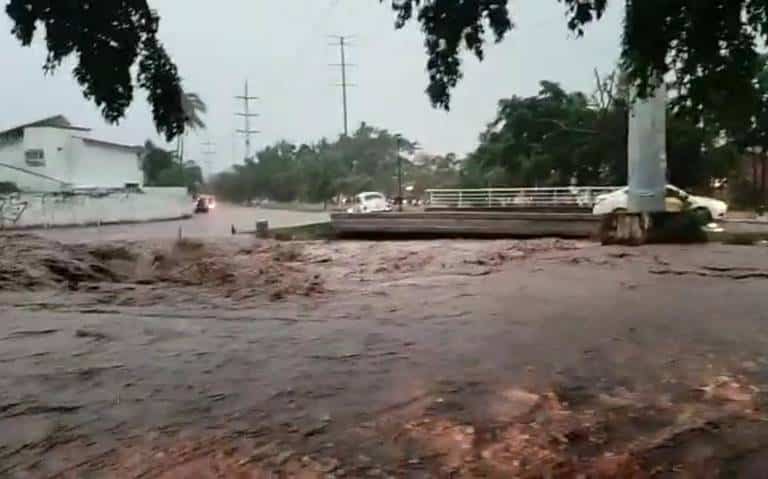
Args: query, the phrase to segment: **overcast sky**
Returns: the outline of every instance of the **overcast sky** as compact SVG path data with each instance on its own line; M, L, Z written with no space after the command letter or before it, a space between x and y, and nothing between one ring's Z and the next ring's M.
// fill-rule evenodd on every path
M263 132L254 138L255 149L280 139L302 142L337 136L342 131L341 90L334 86L340 79L340 70L327 65L338 62L338 47L329 46L329 34L353 35L347 59L358 66L350 70L349 110L351 130L361 121L397 132L420 142L428 153L471 152L484 125L493 119L498 99L511 96L536 94L539 80L556 80L567 88L589 91L594 87L593 68L608 73L618 59L622 1L610 6L606 19L588 29L586 37L578 40L566 30L562 5L554 0L519 0L511 2L516 27L502 44L488 46L484 63L467 56L464 63L465 76L453 96L451 112L433 109L424 91L427 80L422 35L416 23L401 31L394 31L392 11L377 0L220 0L216 3L181 0L149 0L161 15L161 38L178 65L186 90L199 93L208 104L207 130L189 135L186 149L188 158L201 161L202 141L215 142L214 170L224 169L243 156L243 140L232 133L242 121L233 115L243 107L234 99L248 77L252 94L262 97L254 106L262 117L255 119L253 127ZM137 89L137 99L119 126L106 125L93 105L83 98L67 64L53 76L45 76L41 69L46 54L39 41L31 48L22 48L11 35L0 35L0 60L2 76L0 95L0 129L55 114L64 114L76 125L92 127L96 138L135 144L150 138L159 142L143 92ZM11 22L2 14L0 25L8 33Z

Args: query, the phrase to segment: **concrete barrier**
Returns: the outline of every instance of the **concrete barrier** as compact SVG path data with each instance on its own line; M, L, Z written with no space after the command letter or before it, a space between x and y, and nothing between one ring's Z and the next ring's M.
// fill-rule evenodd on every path
M16 225L3 225L7 228L24 228L92 225L153 221L180 218L193 213L193 203L185 188L166 187L148 187L139 192L114 192L103 196L47 194L22 194L20 200L29 203Z

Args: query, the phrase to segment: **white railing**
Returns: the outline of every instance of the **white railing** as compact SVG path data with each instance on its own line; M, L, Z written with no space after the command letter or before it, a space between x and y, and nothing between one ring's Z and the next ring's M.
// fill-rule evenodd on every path
M474 209L493 208L580 208L587 209L592 208L596 200L597 196L615 191L621 187L564 187L542 188L500 188L478 189L431 189L426 191L428 199L427 207L437 209L442 208L455 209L470 208Z

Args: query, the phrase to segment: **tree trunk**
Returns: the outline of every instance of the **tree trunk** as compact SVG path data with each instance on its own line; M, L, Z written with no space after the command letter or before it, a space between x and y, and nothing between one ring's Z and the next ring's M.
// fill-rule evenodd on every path
M180 170L179 170L182 181L182 185L179 186L185 186L184 169L184 135L183 133L178 136L177 143L177 156Z
M758 178L758 159L756 155L752 155L752 184L753 192L756 198L759 191Z
M768 179L768 175L766 171L766 156L768 153L764 152L761 156L761 200L764 205L766 202L766 184Z

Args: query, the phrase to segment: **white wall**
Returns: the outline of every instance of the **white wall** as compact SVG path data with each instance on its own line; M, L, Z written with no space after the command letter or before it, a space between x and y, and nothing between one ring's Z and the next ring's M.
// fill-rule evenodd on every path
M29 206L15 226L20 227L80 225L159 220L176 218L192 214L194 205L185 188L161 188L144 188L142 193L117 193L102 197L47 195L22 194L21 200L29 202Z
M62 190L62 185L56 180L76 186L115 188L122 188L127 183L143 184L143 175L138 154L126 148L102 145L87 141L77 135L79 131L48 127L31 127L24 130L23 140L0 145L0 162L55 179L47 179L18 171L0 167L0 181L12 181L25 191L53 192ZM43 149L45 165L41 166L30 165L26 162L25 150Z
M87 142L83 138L73 137L71 143L72 172L71 173L73 186L116 188L122 188L127 183L135 183L139 185L143 184L143 174L141 168L139 155L135 152L117 147L109 147Z
M20 139L11 143L0 143L0 163L7 165L20 167L19 158L21 158L23 163L24 151L23 141ZM7 181L19 184L20 176L30 176L28 175L24 175L18 171L0 166L0 181Z
M70 142L70 130L45 127L25 128L23 143L23 149L17 163L21 168L66 182L72 182L71 167L69 162ZM48 191L57 191L61 189L61 183L20 173L17 185L23 190ZM26 163L24 151L33 149L43 149L45 166L31 166Z
M49 128L28 128L23 138L10 143L0 144L0 162L5 164L64 181L68 181L65 165L61 165L67 158L69 138L66 131ZM4 167L0 167L0 180L13 182L23 190L46 191L57 191L61 189L61 183ZM41 166L34 166L27 164L25 157L25 150L30 148L43 149L45 165Z

